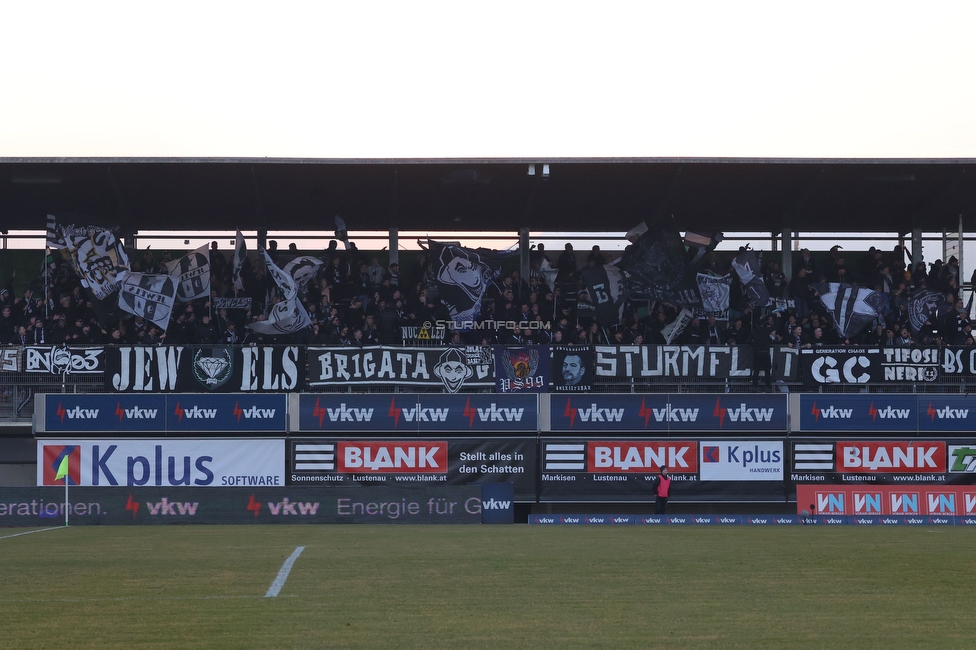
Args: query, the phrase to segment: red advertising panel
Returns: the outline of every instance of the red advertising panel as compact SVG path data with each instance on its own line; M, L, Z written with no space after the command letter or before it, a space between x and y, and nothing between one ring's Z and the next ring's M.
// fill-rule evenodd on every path
M588 446L588 459L587 471L594 473L614 473L629 472L638 473L657 472L662 466L666 466L672 474L695 474L698 470L697 441L657 441L653 442L643 441L589 441Z
M809 510L816 515L850 515L854 516L883 515L924 516L976 516L976 487L917 485L879 485L866 489L860 486L830 486L803 484L797 486L797 511Z
M843 472L872 472L895 473L934 472L945 473L947 469L946 456L946 444L942 441L872 441L868 442L837 442L837 470Z
M448 473L448 443L444 441L425 441L421 442L401 441L366 441L358 442L342 441L337 444L337 464L336 471L340 473L425 473Z

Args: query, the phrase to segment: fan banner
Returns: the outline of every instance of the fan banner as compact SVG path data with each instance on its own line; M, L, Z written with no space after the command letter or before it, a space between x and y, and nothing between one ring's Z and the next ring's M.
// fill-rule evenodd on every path
M497 393L534 392L546 392L548 388L550 355L546 346L529 346L521 348L507 348L503 346L494 346L494 362Z

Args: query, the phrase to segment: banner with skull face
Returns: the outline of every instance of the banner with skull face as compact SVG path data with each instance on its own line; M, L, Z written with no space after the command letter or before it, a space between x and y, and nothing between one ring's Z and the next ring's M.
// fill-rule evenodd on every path
M516 253L504 253L482 249L472 250L453 244L428 240L430 259L428 274L428 295L437 300L446 307L457 329L471 329L472 325L480 316L482 303L490 286L500 273L503 261Z

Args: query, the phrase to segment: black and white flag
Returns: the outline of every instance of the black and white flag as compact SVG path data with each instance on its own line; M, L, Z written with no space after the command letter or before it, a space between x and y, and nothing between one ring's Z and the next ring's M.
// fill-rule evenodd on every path
M283 271L291 276L295 281L298 287L302 288L315 277L319 270L324 264L323 260L315 257L307 256L299 256L286 264Z
M695 272L689 263L682 238L672 220L648 227L631 246L627 246L619 266L625 277L625 286L633 292L649 299L696 307L701 307L701 302Z
M430 263L428 272L430 284L428 295L437 299L446 307L457 328L470 329L471 323L480 317L482 301L489 287L501 271L502 263L505 257L513 255L484 249L471 250L455 244L428 240L428 246Z
M46 237L46 248L53 249L60 249L65 247L66 243L57 224L55 215L47 214Z
M246 327L259 334L278 335L291 334L299 331L311 325L311 320L306 309L297 296L298 292L298 287L293 277L282 270L273 262L265 249L261 249L261 253L265 261L269 274L277 284L285 299L273 306L268 313L266 319L248 324Z
M661 332L666 344L671 345L676 338L684 331L694 316L693 312L686 308L682 308L676 319L664 327Z
M244 290L242 274L244 265L247 259L247 254L246 243L243 235L239 229L236 233L235 250L233 260L233 267L232 271L233 285L236 290L240 291Z
M120 273L129 269L129 261L121 244L113 233L107 230L99 229L93 233L80 236L68 234L68 229L61 229L65 233L66 249L83 285L93 297L99 300L106 300L119 289Z
M819 295L821 301L831 316L837 333L844 339L855 337L883 313L888 299L884 294L863 288L839 283L818 283L813 286Z
M702 300L702 309L696 312L699 316L706 318L713 315L717 320L728 321L730 301L731 274L718 276L702 273L697 273L697 281Z
M739 253L733 261L732 265L755 307L759 308L767 306L770 301L770 294L763 280L760 270L760 263L755 252L750 250L744 250Z
M127 272L123 274L120 286L119 308L126 312L143 318L166 330L168 326L176 300L177 289L175 280L172 276L164 274L147 274L131 272Z
M587 288L591 303L595 306L597 322L604 327L613 326L621 320L624 302L626 295L623 288L623 279L620 270L611 264L596 268L583 268L581 272L582 278Z
M944 294L938 291L927 289L919 289L911 294L908 304L909 320L910 326L913 332L917 334L921 331L927 320L935 320L933 317L939 308L946 302Z
M177 298L184 303L199 298L208 297L210 293L210 264L209 249L204 245L180 259L166 263L168 273L177 281Z

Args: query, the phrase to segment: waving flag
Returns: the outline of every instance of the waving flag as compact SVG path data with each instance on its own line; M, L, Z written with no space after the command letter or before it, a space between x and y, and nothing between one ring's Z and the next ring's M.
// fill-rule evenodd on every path
M199 298L208 297L210 293L210 260L208 247L204 245L187 255L166 264L167 271L177 282L177 298L184 303Z
M756 308L768 306L770 300L770 295L760 272L760 264L756 252L749 250L740 252L732 262L732 266L749 295Z
M887 300L885 295L875 291L840 283L820 283L813 285L819 296L821 301L831 316L837 333L843 338L855 337L883 313Z
M244 290L242 274L244 265L247 259L247 254L246 243L243 235L239 229L236 233L235 250L233 260L233 267L232 271L233 285L236 290L240 291Z
M625 284L632 292L647 298L682 305L701 307L701 302L695 272L688 261L684 243L673 220L648 227L624 253L619 266L625 277Z

